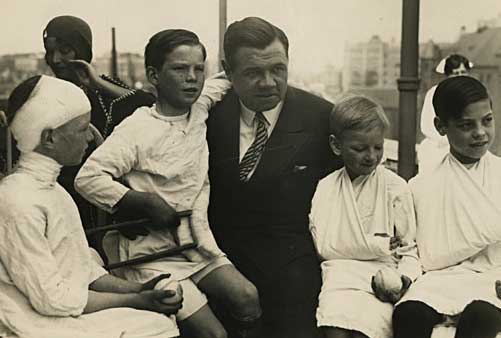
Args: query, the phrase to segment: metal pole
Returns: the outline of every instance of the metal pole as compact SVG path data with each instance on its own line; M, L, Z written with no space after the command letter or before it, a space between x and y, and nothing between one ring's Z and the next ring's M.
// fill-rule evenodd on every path
M115 32L115 27L112 27L112 42L111 61L111 76L114 78L118 78L118 74L117 57L116 45Z
M400 78L397 80L399 93L399 132L398 155L398 174L405 179L408 180L416 174L416 153L415 149L416 141L417 92L419 84L418 71L418 65L419 53L418 44L419 22L419 0L403 0L402 23L401 60L401 71Z
M223 70L221 62L224 58L224 34L226 30L227 24L227 0L219 0L219 51L218 58L219 56L218 62L219 68L218 66L219 72Z

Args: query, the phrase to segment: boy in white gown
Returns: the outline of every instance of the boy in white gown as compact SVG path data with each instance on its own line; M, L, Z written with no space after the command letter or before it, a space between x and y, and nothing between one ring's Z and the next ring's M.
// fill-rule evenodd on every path
M208 177L208 146L206 140L206 121L210 107L222 98L231 85L227 79L210 79L204 83L205 49L194 32L170 29L155 34L149 41L145 50L145 62L148 79L157 89L157 102L151 107L141 107L122 122L96 151L88 159L79 172L75 181L76 190L92 203L109 212L129 210L152 219L152 225L134 239L120 236L119 241L119 252L121 261L168 249L186 241L197 240L198 248L179 255L121 269L125 279L141 282L167 272L183 286L184 304L176 316L183 334L199 338L226 336L225 329L214 315L207 302L206 293L224 304L231 314L234 328L228 328L244 335L259 329L259 320L261 313L257 291L253 284L240 274L219 248L209 227L207 212L210 188ZM183 221L176 230L176 211L192 210L192 225L191 230Z
M438 85L433 100L436 115L435 126L440 134L447 136L450 146L450 152L432 172L417 175L410 183L416 209L417 229L416 241L425 273L410 289L395 309L393 321L395 338L426 338L431 336L434 326L446 320L457 325L455 338L493 338L501 328L501 301L496 294L496 280L501 277L501 159L487 151L495 136L494 119L491 99L485 87L476 79L464 75L446 79Z
M92 137L89 130L90 114L90 103L82 90L72 83L47 76L36 76L25 81L14 90L9 99L8 117L11 130L21 154L18 167L14 173L2 179L0 183L0 337L95 338L155 337L162 338L179 336L175 321L163 314L174 314L181 306L180 300L168 304L171 292L152 290L159 278L143 284L125 281L110 275L95 262L85 237L76 205L69 195L56 181L62 166L79 164Z
M352 96L344 99L338 103L331 114L330 122L332 134L329 139L334 154L342 157L345 166L320 181L314 196L310 216L310 227L321 261L323 282L317 312L318 327L323 327L328 338L354 337L391 338L391 317L394 303L398 301L407 288L421 273L414 238L416 232L412 197L405 181L379 164L383 154L384 133L389 124L382 108L370 99L360 96Z

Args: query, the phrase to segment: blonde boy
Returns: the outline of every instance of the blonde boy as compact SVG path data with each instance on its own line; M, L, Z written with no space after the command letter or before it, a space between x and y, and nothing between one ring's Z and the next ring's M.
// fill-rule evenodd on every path
M340 101L331 113L330 124L332 133L329 140L332 151L343 159L345 166L320 181L313 199L310 217L310 228L321 260L323 282L317 312L318 327L323 327L327 338L354 337L380 338L391 337L391 318L394 302L398 301L411 283L421 272L414 240L416 229L411 195L405 181L380 165L383 154L384 133L389 124L381 106L364 96L350 96ZM393 287L388 281L393 276Z

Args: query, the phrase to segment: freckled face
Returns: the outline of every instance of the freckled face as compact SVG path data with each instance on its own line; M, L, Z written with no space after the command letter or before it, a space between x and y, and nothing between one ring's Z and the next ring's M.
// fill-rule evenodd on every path
M193 103L197 100L201 93L204 83L205 78L204 71L204 57L201 45L180 45L167 55L161 69L157 71L158 75L153 82L157 89L159 98L166 101L173 107L181 109L189 109Z

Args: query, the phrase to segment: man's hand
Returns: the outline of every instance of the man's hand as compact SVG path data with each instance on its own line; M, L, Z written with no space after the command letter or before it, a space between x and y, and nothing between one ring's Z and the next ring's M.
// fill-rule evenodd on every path
M497 296L497 297L501 299L501 280L496 280L495 284L495 288Z
M144 310L152 311L164 314L169 315L177 313L182 306L183 298L181 297L176 297L176 291L170 290L145 290L137 294L136 308Z
M152 225L157 227L164 228L177 228L180 224L180 220L177 213L175 209L173 208L160 197L157 194L151 193L148 198L147 207L144 211L149 215L152 221Z
M102 81L94 67L89 63L83 60L72 60L68 62L74 70L81 84L89 88L94 89L98 89L100 81Z
M394 292L381 288L376 284L374 280L374 276L372 277L371 282L371 286L376 298L383 302L387 302L393 304L397 303L401 299L412 283L412 280L408 277L404 275L401 275L402 285L402 289L398 292Z

